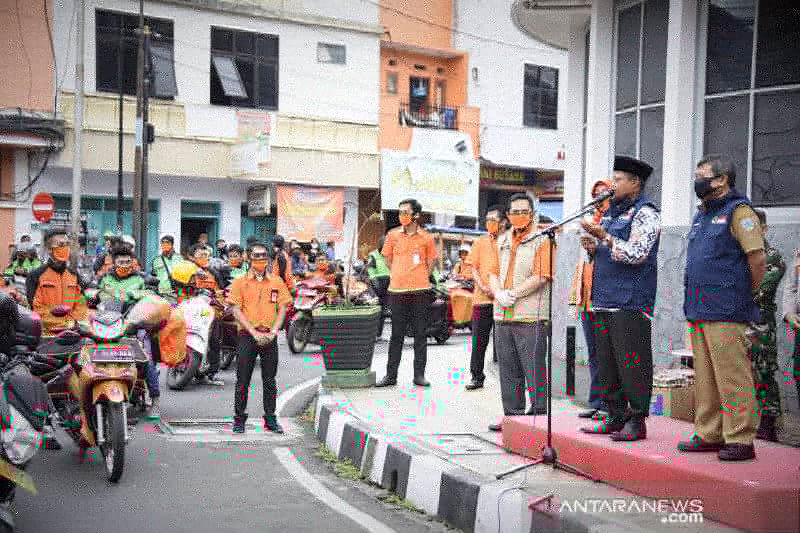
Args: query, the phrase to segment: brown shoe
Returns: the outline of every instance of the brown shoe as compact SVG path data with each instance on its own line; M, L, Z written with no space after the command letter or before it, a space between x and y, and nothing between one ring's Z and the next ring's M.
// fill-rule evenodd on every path
M724 444L723 442L710 442L706 441L697 435L693 435L689 440L679 442L677 446L677 450L684 452L712 452L719 451L723 448Z
M743 461L750 460L755 458L755 451L753 445L740 444L734 443L730 444L726 444L719 450L718 455L719 459L723 461Z
M626 423L622 420L606 420L587 426L580 427L580 431L590 434L610 434L622 430Z

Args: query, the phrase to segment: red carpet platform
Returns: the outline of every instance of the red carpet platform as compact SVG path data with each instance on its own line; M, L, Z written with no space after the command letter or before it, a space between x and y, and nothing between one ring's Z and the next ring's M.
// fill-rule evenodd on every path
M586 423L572 414L560 413L553 416L553 444L562 462L576 467L598 478L603 482L638 495L653 498L685 499L698 498L703 499L703 513L705 517L742 529L759 532L800 532L800 449L756 440L756 459L748 462L726 463L718 460L716 453L679 453L676 448L677 443L692 434L692 424L656 415L647 419L648 439L631 443L615 442L605 435L584 434L577 429ZM543 416L534 417L504 417L503 426L503 445L511 451L529 457L539 457L541 448L546 441L547 419Z

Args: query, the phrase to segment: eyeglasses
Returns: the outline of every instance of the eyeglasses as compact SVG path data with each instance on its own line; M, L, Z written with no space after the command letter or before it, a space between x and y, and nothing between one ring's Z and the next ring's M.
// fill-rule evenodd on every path
M133 261L129 258L127 259L119 259L115 261L115 265L121 267L126 267L131 265Z
M266 259L268 258L268 254L266 253L254 253L250 254L250 256L251 259Z
M724 174L716 174L711 176L707 176L695 173L694 176L695 179L710 180L718 178L724 176Z
M526 215L531 214L531 210L529 209L512 209L510 210L509 211L509 215Z
M69 241L65 240L56 240L51 242L50 249L55 248L64 247L69 245Z
M413 211L411 210L399 210L399 215L413 215Z

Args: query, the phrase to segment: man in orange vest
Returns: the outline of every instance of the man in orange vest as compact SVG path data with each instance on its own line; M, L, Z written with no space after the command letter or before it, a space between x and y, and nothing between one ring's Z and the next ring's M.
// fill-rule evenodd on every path
M29 274L26 281L26 296L33 311L39 314L42 320L43 334L53 336L52 327L64 327L74 321L86 320L88 309L83 295L84 285L79 275L72 269L68 267L70 252L69 242L66 232L59 230L51 230L45 236L44 240L49 252L49 259L46 263ZM64 317L55 317L49 313L55 306L66 306L70 308L70 313Z

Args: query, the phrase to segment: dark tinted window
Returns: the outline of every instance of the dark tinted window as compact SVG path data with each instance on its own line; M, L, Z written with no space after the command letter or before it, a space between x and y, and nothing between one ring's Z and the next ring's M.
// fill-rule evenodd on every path
M737 184L741 191L746 192L747 175L749 96L744 96L711 99L706 102L705 111L704 153L718 153L725 154L732 158L737 167Z
M525 65L524 74L523 119L523 125L530 127L535 127L547 129L557 129L558 70L554 68L532 65Z
M636 105L639 69L639 62L641 19L641 4L619 12L618 27L617 68L617 93L616 105L618 110Z
M755 121L753 135L753 159L752 198L755 203L766 205L800 205L800 179L797 174L800 167L800 104L800 90L755 95Z
M761 0L759 5L757 54L756 61L756 87L767 87L779 85L800 83L800 2L781 0Z
M211 28L212 53L211 58L211 91L210 100L212 104L267 109L276 109L278 105L278 62L279 40L277 36L260 34L219 28ZM225 77L221 82L220 76Z
M636 156L636 113L632 111L627 113L620 114L616 115L615 154ZM590 151L593 148L589 147Z
M645 184L645 192L657 205L661 206L662 176L663 142L664 114L664 107L641 110L641 125L640 158L653 167L653 171Z
M709 6L708 23L706 77L706 94L712 94L750 88L753 38L753 29L755 13L755 0L712 0Z
M646 104L664 101L665 95L666 63L668 18L669 9L668 0L650 0L645 4L642 60L641 103Z

